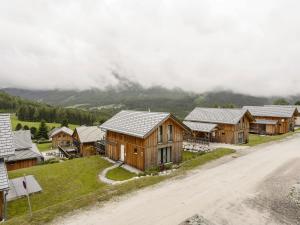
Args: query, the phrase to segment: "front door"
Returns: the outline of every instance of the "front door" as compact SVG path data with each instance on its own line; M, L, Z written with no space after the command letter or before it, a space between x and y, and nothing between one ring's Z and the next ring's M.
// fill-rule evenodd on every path
M125 146L121 144L120 147L120 161L124 162L125 160Z
M239 144L243 144L244 142L244 132L240 132L239 134L238 132L238 140Z

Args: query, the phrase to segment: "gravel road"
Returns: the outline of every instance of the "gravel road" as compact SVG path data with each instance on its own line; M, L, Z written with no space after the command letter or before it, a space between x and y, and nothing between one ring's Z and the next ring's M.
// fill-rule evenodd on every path
M108 203L103 206L96 206L87 210L80 210L75 213L56 220L53 224L81 224L90 225L94 224L109 225L177 225L186 219L196 214L200 215L214 224L225 225L258 225L299 224L299 209L294 201L290 199L289 192L294 184L300 181L300 135L296 134L291 138L278 142L244 150L240 157L229 160L220 160L193 171L184 178L169 180L153 187L142 190Z

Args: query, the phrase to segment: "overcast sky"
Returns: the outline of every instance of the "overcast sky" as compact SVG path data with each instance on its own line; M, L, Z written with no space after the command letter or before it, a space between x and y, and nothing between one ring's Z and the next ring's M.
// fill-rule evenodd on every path
M254 95L270 95L279 94L286 95L300 93L300 0L148 0L53 0L49 1L37 0L0 0L0 87L16 87L46 89L56 88L83 89L118 84L117 80L112 74L112 70L129 80L136 81L145 86L162 85L170 88L179 87L189 91L202 92L218 88L223 88Z

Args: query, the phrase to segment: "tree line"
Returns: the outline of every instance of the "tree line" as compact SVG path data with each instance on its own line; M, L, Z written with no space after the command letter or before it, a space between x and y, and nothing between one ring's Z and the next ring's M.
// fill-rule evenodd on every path
M54 122L59 123L66 121L70 123L81 125L92 125L96 120L96 114L88 111L76 109L71 109L59 107L51 106L46 104L38 103L22 99L22 98L9 95L3 92L0 92L0 110L7 112L15 112L19 120L37 122L44 120L46 122L50 123Z

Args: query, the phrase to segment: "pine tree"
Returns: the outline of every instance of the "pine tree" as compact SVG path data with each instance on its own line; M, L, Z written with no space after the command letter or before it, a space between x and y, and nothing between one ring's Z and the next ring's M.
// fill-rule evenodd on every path
M37 137L39 138L37 139L43 139L41 138L45 139L48 139L48 128L44 120L42 120L40 124Z
M61 127L68 127L68 120L67 119L63 119L62 124L61 122Z
M35 139L37 136L37 128L35 127L31 127L30 130L31 133L33 138Z
M22 129L23 128L21 123L18 123L16 126L15 130L17 131Z

